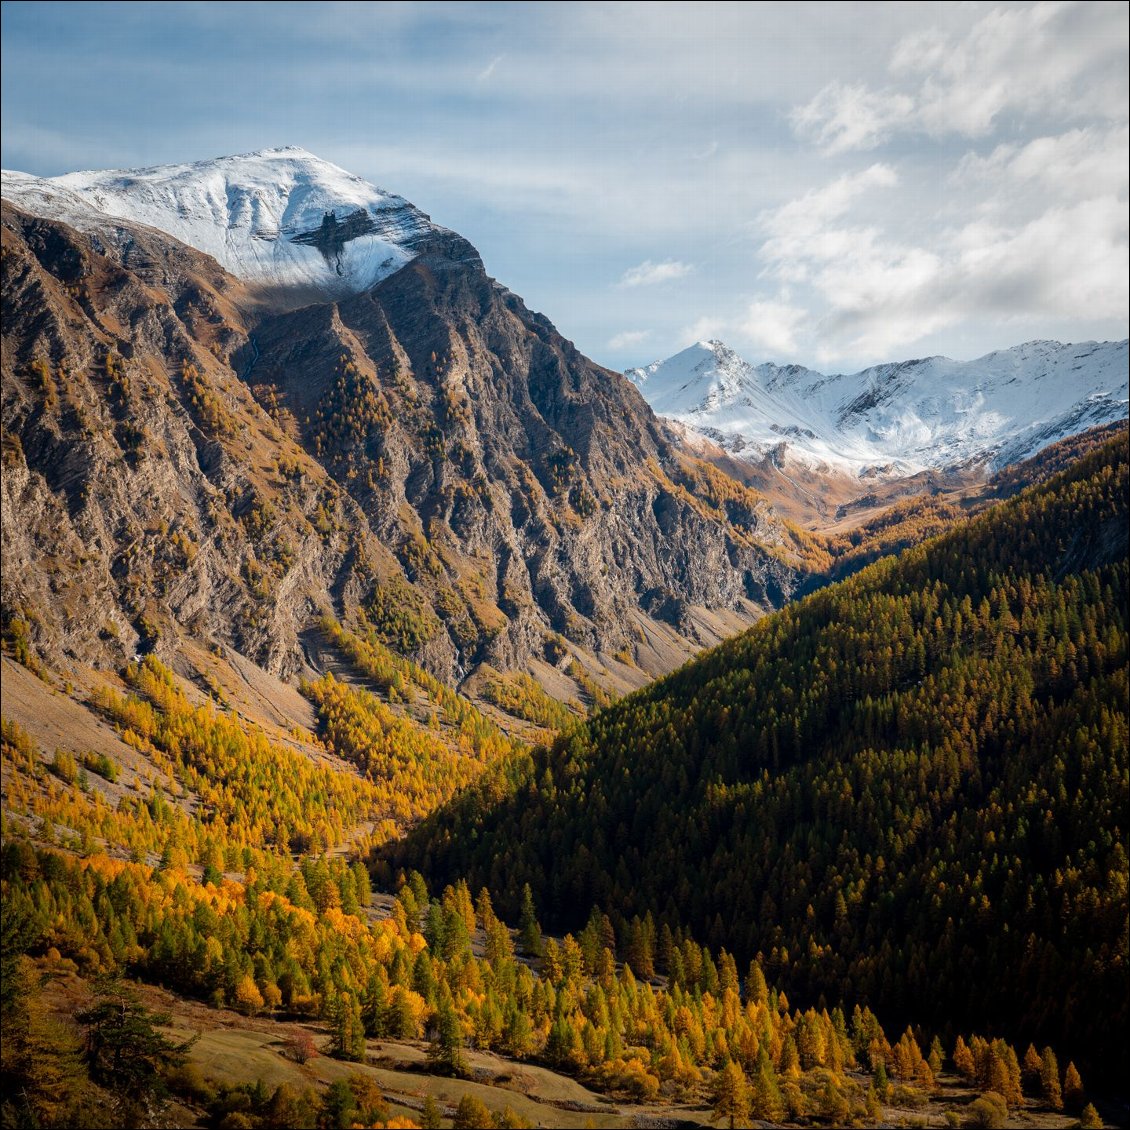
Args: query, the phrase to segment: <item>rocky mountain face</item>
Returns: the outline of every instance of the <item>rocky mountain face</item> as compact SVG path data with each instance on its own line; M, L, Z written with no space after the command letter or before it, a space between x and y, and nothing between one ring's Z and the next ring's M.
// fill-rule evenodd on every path
M756 500L741 516L696 505L692 479L704 472L672 447L660 424L626 382L584 358L544 320L487 277L472 247L450 236L371 291L334 305L309 308L267 320L255 331L248 377L258 396L293 416L299 439L351 493L382 540L392 547L412 583L429 591L459 646L460 666L481 659L509 668L526 656L557 648L556 634L595 652L631 648L639 615L664 615L678 626L681 604L736 608L777 603L792 584L790 567L771 547L785 547L789 534Z
M805 544L760 498L678 447L629 382L582 357L547 321L486 275L474 247L434 225L415 231L406 261L375 283L333 300L264 315L262 278L236 279L207 255L131 218L67 214L84 229L4 203L3 214L3 526L5 627L55 663L117 663L141 650L173 651L184 636L232 648L283 676L301 667L303 634L324 613L366 629L453 682L482 662L543 673L574 660L614 684L637 684L787 598L805 570ZM49 212L50 196L21 192L18 200ZM341 247L321 248L295 244L331 264Z
M230 365L231 353L247 341L239 286L207 257L138 229L127 265L96 250L92 239L56 222L33 218L5 205L3 212L3 533L5 626L22 619L42 654L56 660L115 663L184 633L230 643L275 670L293 669L298 628L349 581L346 559L362 543L355 508L309 455L282 434L255 402Z
M700 342L672 357L626 374L641 390L653 409L721 445L727 452L745 460L871 479L891 479L979 464L990 470L1027 458L1050 444L1091 427L1126 418L1130 401L1126 342L1064 344L1047 341L1031 342L963 363L939 356L880 365L856 373L827 375L795 365L751 364L720 341Z

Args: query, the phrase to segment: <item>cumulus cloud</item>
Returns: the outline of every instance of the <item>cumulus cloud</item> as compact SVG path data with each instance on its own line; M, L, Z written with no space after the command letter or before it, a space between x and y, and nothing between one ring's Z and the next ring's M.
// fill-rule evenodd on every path
M876 92L861 84L848 84L833 82L824 87L811 101L793 111L790 117L795 129L829 153L874 148L888 137L895 128L911 119L914 111L914 101L910 96L889 90Z
M876 89L865 83L832 81L791 113L795 131L830 153L873 148L900 132L985 137L1007 113L1032 121L1048 115L1063 120L1090 118L1117 120L1125 117L1128 87L1125 63L1126 6L1102 3L1042 3L1024 7L993 9L971 26L958 30L925 29L904 37L893 49L886 72L890 81Z
M619 283L620 286L629 288L654 285L685 277L693 271L693 266L674 260L655 262L646 259L645 261L625 271Z
M885 357L927 336L967 320L1036 318L1123 319L1129 302L1126 201L1112 194L1055 205L1028 217L1010 217L1004 204L989 214L935 232L929 242L900 239L877 225L850 225L842 213L833 213L827 223L787 226L785 217L799 215L811 221L811 212L795 202L766 218L768 238L762 247L768 274L789 282L802 274L821 306L818 355L826 361L843 355ZM792 341L803 320L784 323L782 342ZM767 325L775 328L774 310L768 309Z
M759 219L760 228L770 237L762 249L769 260L781 266L791 259L799 263L811 252L812 246L826 240L834 231L832 223L850 211L854 202L874 189L896 187L900 180L892 166L876 163L858 173L846 174L818 189L812 189L800 197L777 208L763 212ZM827 249L830 254L837 253L839 249L834 246Z
M801 290L798 300L762 303L762 341L768 348L811 347L823 364L845 357L890 358L932 334L969 325L1124 323L1130 303L1127 204L1129 142L1126 123L1090 125L965 154L948 178L940 207L936 187L924 176L882 162L837 178L759 216L761 279ZM741 325L751 337L758 318ZM799 312L802 305L814 311L811 319Z

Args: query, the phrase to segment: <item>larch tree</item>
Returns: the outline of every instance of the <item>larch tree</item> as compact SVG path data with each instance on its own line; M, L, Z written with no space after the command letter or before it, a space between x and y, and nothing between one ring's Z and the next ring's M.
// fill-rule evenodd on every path
M750 1115L750 1089L744 1073L739 1064L729 1059L715 1075L714 1086L714 1104L713 1109L715 1117L728 1119L728 1125L731 1130L737 1125L744 1125Z

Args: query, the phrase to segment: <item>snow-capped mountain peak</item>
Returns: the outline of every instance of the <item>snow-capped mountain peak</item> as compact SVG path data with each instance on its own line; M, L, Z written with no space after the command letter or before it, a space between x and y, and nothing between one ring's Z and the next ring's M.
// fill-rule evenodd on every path
M778 463L789 457L809 466L824 466L853 473L905 474L981 460L995 467L1035 453L1047 444L1087 428L1128 416L1127 342L1064 344L1051 341L1033 341L965 363L938 356L875 366L854 374L825 375L800 366L752 365L719 341L699 342L668 359L626 373L655 411L711 438L738 456L756 461L771 454Z
M3 195L17 206L35 214L63 220L82 230L108 231L120 222L145 225L167 233L214 258L231 273L250 283L312 290L335 297L367 289L414 257L414 248L426 237L440 230L415 206L298 147L283 147L197 162L138 169L76 172L48 179L4 171Z
M627 376L642 390L654 410L660 414L673 415L708 412L737 400L758 384L758 376L754 368L720 340L699 341L666 361L627 371Z

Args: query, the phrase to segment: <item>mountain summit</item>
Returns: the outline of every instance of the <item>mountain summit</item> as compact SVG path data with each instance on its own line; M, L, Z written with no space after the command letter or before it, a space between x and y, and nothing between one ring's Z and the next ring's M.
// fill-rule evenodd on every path
M7 171L3 174L4 197L31 214L61 220L82 231L113 236L123 222L155 228L216 259L229 272L247 283L298 292L304 297L340 298L367 290L411 260L432 238L448 234L415 206L302 149L284 147L186 164L171 164L142 169L76 172L48 179Z
M668 359L626 372L657 413L676 420L747 460L776 459L861 474L880 470L894 476L982 461L998 467L1032 455L1051 443L1092 426L1126 418L1128 409L1127 341L1071 344L1037 340L967 362L935 357L878 365L853 374L826 375L800 366L752 365L718 340L699 342Z

